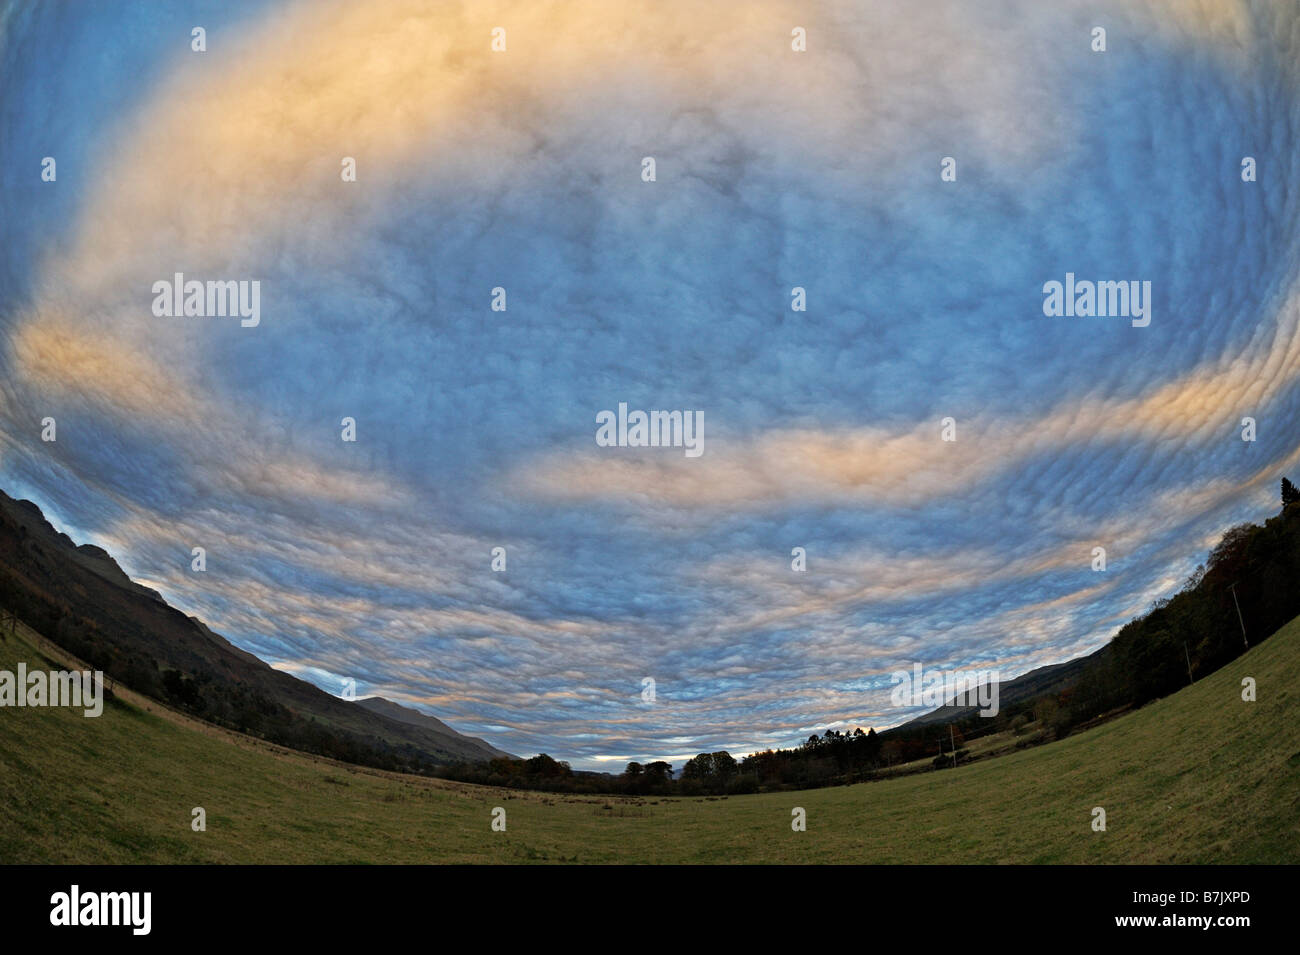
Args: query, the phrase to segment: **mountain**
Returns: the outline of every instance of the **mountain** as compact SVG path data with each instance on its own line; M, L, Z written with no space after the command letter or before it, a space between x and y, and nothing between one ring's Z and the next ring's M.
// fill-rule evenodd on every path
M459 735L442 721L415 709L401 705L382 697L375 696L356 700L356 705L390 719L415 726L428 728L435 732ZM474 743L479 744L495 757L506 758L514 758L509 754L495 748L480 738L464 737Z
M1093 654L1063 663L1041 667L999 685L998 694L999 709L1003 709L1013 704L1049 694L1057 694L1075 685L1088 665L1088 661L1105 650L1104 646ZM930 725L941 725L973 716L979 711L972 701L978 698L978 691L963 694L934 710L900 725L897 729L904 730Z
M0 490L0 604L114 680L209 720L298 749L385 768L417 769L428 764L486 760L506 754L479 739L464 736L438 720L386 701L346 702L270 665L233 645L202 622L168 605L159 594L132 581L106 551L93 545L77 546L68 536L55 530L33 502L13 499Z

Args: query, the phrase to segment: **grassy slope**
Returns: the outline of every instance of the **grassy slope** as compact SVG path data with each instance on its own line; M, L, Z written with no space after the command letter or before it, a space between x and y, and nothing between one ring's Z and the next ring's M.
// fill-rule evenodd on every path
M0 861L7 862L692 862L1038 862L1051 863L1300 862L1300 623L1298 618L1267 642L1186 690L1075 737L953 770L840 788L716 799L613 799L510 792L363 770L295 754L180 717L128 693L95 720L61 709L0 709ZM64 667L36 649L38 637L21 629L18 638L0 642L0 669ZM1240 701L1241 677L1257 678L1259 701ZM1089 826L1094 805L1107 811L1108 832L1095 834ZM507 809L508 832L489 830L493 806ZM190 831L193 806L207 809L207 832ZM793 806L807 809L807 832L790 831Z

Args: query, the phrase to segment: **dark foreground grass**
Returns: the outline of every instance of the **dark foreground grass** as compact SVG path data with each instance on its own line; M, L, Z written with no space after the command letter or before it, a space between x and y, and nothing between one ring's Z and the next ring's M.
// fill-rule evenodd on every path
M571 797L509 791L374 772L295 754L187 719L126 692L95 720L68 709L0 709L0 862L501 863L537 862L764 863L1221 863L1300 862L1300 618L1232 664L1172 696L1074 737L960 768L847 787L713 799ZM21 628L16 638L0 643L0 669L64 667L61 654ZM1256 679L1258 702L1242 702L1242 679ZM206 809L207 831L191 831L191 809ZM807 832L791 831L791 810L806 809ZM491 831L492 809L506 809L507 832ZM1091 829L1093 807L1106 809L1106 832Z

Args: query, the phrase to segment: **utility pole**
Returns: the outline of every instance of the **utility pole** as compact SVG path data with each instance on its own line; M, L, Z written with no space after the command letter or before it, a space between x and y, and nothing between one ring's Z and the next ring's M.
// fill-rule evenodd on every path
M955 744L955 740L953 728L953 724L949 723L950 731L950 744L952 747L953 769L957 767L957 758Z
M1186 655L1189 678L1189 685L1194 682L1192 674L1192 670L1190 662L1190 657L1186 641L1184 641L1185 657Z
M1236 581L1230 587L1233 597L1243 637L1243 641L1247 649L1249 649L1249 645L1246 634L1237 596L1235 592Z

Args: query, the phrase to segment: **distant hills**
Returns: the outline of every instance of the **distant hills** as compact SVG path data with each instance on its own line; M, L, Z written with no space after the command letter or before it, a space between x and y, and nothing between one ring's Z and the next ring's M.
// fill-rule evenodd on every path
M1109 643L1086 657L1036 670L1000 687L1000 716L986 721L974 719L976 711L968 699L954 699L943 707L881 734L894 737L949 723L994 730L1017 710L1039 709L1057 738L1128 708L1142 706L1214 672L1300 614L1300 493L1288 478L1281 478L1281 511L1258 524L1244 523L1229 528L1176 595L1154 601L1149 610L1124 625Z
M479 738L466 737L454 730L442 721L413 708L404 706L382 697L376 696L356 700L355 705L388 719L416 727L421 727L440 734L447 734L478 744L488 752L490 758L513 758L510 754L495 748Z
M1006 707L1050 694L1058 694L1074 686L1085 671L1091 658L1106 651L1104 646L1092 654L1063 663L1040 667L1012 680L999 683L998 693L999 708ZM899 730L966 720L979 712L973 700L978 699L978 690L959 695L942 706L900 725Z
M379 697L353 702L340 699L241 650L201 622L169 606L158 593L134 582L104 549L91 545L79 545L53 528L33 502L13 499L0 490L0 605L107 675L137 690L208 720L302 750L384 768L411 770L451 762L480 761L509 755L482 740L464 736L437 719Z

